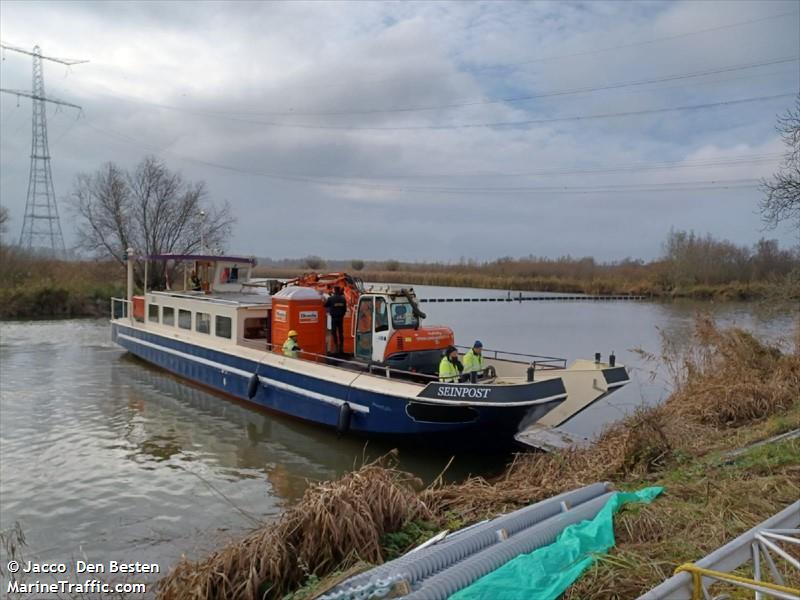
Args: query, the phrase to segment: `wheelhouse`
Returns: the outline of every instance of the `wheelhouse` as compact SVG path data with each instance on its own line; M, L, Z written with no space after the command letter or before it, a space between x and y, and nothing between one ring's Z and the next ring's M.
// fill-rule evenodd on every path
M145 264L144 282L148 281L147 264L158 260L164 263L166 290L145 290L141 295L131 296L128 300L132 318L155 332L166 334L173 332L197 341L212 338L218 343L264 349L270 340L270 312L272 300L268 293L270 282L256 283L251 281L251 273L255 263L254 258L207 255L183 255L162 254L141 257ZM113 311L116 316L129 312L115 300L118 304Z

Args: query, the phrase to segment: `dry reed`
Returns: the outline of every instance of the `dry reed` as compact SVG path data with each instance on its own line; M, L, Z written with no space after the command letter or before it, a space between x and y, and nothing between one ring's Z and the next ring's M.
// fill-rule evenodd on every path
M431 513L415 492L422 485L419 480L394 468L387 457L379 461L368 464L336 481L310 485L299 503L288 511L275 523L266 525L240 541L229 545L200 562L181 561L160 584L159 597L165 600L189 598L196 599L248 599L280 597L313 573L327 574L337 568L345 568L360 561L381 562L380 538L384 533L394 531L410 520L431 517Z

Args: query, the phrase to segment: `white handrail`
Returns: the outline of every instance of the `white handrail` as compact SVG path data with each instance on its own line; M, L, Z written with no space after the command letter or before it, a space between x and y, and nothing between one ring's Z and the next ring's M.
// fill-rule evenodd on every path
M124 298L110 297L110 316L111 320L128 318L132 323L133 319L132 302ZM117 302L122 308L122 313L118 318L115 308Z

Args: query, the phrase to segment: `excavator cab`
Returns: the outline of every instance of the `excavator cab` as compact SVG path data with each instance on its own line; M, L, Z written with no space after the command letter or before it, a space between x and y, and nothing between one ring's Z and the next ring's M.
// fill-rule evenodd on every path
M412 291L404 289L384 291L370 291L361 295L358 302L354 327L355 347L355 358L362 361L413 373L436 374L442 351L453 342L453 332L447 327L420 327L421 321L425 316L418 308Z
M393 304L388 296L376 294L365 294L359 300L356 323L355 338L355 355L358 359L369 362L380 363L384 361L388 341L393 333L389 307Z

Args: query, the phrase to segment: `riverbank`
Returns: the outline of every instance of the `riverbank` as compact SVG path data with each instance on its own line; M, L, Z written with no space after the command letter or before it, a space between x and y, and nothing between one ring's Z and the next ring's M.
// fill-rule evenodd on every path
M400 270L364 270L353 274L368 282L490 289L597 295L629 295L644 296L660 300L687 299L725 301L740 301L774 299L787 301L800 299L800 272L769 280L752 282L734 282L715 284L687 284L670 287L649 279L629 279L614 277L591 277L584 279L554 276L510 275L462 272L456 267L439 271L413 270L413 265ZM301 269L256 267L254 276L270 278L295 278L308 271Z
M762 300L781 302L800 300L800 271L762 281L683 285L675 287L665 286L656 279L618 276L588 276L582 277L554 275L543 276L506 273L472 272L456 265L442 266L437 270L426 270L409 265L397 265L391 270L368 268L354 274L369 282L510 290L568 293L636 295L662 300L689 299L721 301ZM27 255L9 247L0 247L0 319L43 319L107 316L109 297L125 295L125 270L113 261L63 261ZM290 278L302 275L308 269L277 267L256 267L254 277Z
M414 477L393 467L391 456L346 475L337 481L310 485L302 500L277 520L228 545L201 561L181 561L159 585L160 599L193 599L310 598L343 571L393 558L443 528L454 529L591 482L610 479L620 490L662 484L667 493L652 505L626 511L616 520L617 547L568 591L568 598L631 598L667 577L678 564L699 558L779 510L800 494L800 444L796 439L749 450L729 461L724 453L794 428L800 419L800 330L791 349L771 347L739 329L719 330L709 319L698 319L689 351L677 353L667 344L660 358L675 376L672 394L663 405L641 410L607 429L590 448L547 454L520 454L503 475L491 481L478 478L444 486L440 481L424 489Z
M0 252L0 319L40 319L108 316L109 312L109 297L124 295L124 270L118 264L106 261L63 261L27 255L5 246Z

